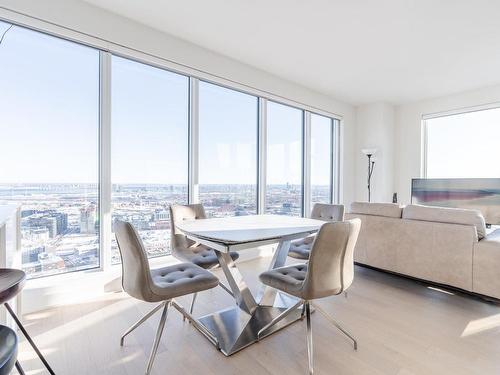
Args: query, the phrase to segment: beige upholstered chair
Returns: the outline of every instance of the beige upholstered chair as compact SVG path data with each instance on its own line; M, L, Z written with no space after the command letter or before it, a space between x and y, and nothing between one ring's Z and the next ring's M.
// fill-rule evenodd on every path
M124 291L134 298L147 302L162 302L126 331L119 342L123 346L125 337L154 314L158 310L163 307L162 313L147 368L146 374L150 373L162 334L166 319L169 306L173 306L194 324L200 326L173 298L186 295L217 287L218 283L218 278L208 271L191 263L183 263L151 270L148 262L147 255L142 242L135 229L129 222L117 221L114 226L115 233L122 260L122 284ZM210 333L204 332L211 340L216 340Z
M206 215L202 204L191 204L187 205L170 205L171 234L171 247L172 255L181 261L190 262L205 269L212 269L220 266L214 250L206 246L195 242L187 238L183 232L176 228L176 223L185 220L206 219ZM193 312L194 305L197 294L194 293L189 313ZM229 252L233 261L239 258L239 254L235 252ZM232 293L223 283L218 284L227 292L232 295Z
M311 313L310 308L311 300L341 294L351 285L354 275L354 265L353 254L361 224L359 219L341 222L326 223L322 226L313 243L309 262L305 264L300 264L282 267L265 272L260 275L260 279L263 284L275 288L300 299L296 304L279 315L259 331L259 336L273 325L285 318L289 313L303 304L307 321L307 341L309 365L309 373L313 374L313 349L311 323L310 319ZM354 349L357 349L357 341L324 311L315 305L316 309L325 315L325 317L353 341Z
M328 222L337 221L344 221L344 205L338 205L316 203L311 212L311 218ZM309 259L309 256L312 244L314 240L314 236L309 236L302 239L291 242L288 256L298 259L305 260Z

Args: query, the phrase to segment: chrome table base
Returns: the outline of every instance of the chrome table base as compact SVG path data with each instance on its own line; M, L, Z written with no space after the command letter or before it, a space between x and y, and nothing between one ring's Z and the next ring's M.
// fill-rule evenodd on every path
M256 299L251 293L238 269L228 254L230 249L225 252L216 251L220 265L228 281L229 286L235 299L237 306L198 318L198 322L216 338L218 343L217 347L224 355L229 356L292 323L303 318L302 305L298 303L298 299L279 292L272 288L262 287ZM279 243L269 267L271 269L283 266L286 260L290 244L290 239L283 238ZM270 324L287 309L291 310L275 324ZM258 337L259 331L268 326ZM295 305L297 308L289 309Z
M297 308L277 323L271 326L258 337L258 332L270 323L275 318L288 309L265 306L258 306L251 315L243 311L238 307L233 308L222 311L199 318L198 321L208 329L214 336L218 338L220 351L225 355L229 356L292 323L301 319L301 308Z

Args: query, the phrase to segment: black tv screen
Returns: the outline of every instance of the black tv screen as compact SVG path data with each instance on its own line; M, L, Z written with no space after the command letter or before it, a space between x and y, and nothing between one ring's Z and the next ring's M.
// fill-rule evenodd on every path
M461 179L412 179L412 203L430 206L435 206L474 209L481 211L487 224L491 224L496 225L500 224L500 178L476 178L468 179L465 178Z

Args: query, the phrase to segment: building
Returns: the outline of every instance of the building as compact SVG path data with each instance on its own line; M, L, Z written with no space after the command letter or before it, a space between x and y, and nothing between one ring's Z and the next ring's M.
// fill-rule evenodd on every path
M94 205L87 205L87 206L80 208L80 233L85 234L92 234L96 233L96 209Z

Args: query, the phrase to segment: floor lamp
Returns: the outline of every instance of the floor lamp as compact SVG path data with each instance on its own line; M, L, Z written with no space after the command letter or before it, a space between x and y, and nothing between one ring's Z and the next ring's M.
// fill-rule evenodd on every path
M367 155L368 161L368 175L367 179L368 197L368 202L372 201L371 200L371 179L375 163L375 160L374 155L377 151L377 149L373 148L365 148L367 149L362 149L363 154Z

